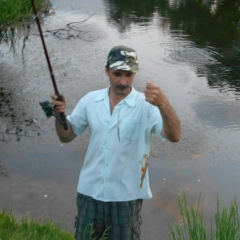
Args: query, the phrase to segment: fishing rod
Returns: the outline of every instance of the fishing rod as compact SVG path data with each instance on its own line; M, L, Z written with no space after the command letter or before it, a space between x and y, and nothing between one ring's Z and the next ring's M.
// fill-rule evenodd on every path
M32 5L35 16L35 17L40 35L44 50L45 55L47 62L50 74L55 92L56 96L57 94L57 99L58 101L62 101L62 98L60 94L59 93L55 79L55 78L50 60L45 42L42 31L36 8L34 0L31 0ZM63 113L65 112L61 112L60 115L60 121L66 131L68 128L68 126L65 114ZM51 116L51 112L48 108L46 101L42 102L40 102L40 104L48 117Z

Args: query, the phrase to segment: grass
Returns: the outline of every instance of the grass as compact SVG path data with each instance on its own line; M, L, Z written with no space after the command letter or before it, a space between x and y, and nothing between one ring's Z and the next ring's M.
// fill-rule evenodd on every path
M21 22L30 17L33 15L32 7L31 2L30 0L0 0L0 29L4 26L10 26L17 23ZM41 8L44 1L45 0L35 0L35 4L37 9Z
M169 226L169 230L168 234L169 240L240 240L240 227L238 205L236 197L229 207L224 206L223 209L221 206L219 196L217 202L217 209L214 220L215 220L215 225L210 221L209 226L204 219L203 210L200 205L201 194L198 201L197 207L188 206L186 199L185 194L179 194L178 201L182 218L182 224L176 223L172 226ZM24 240L60 240L74 240L74 237L72 233L62 230L62 227L58 224L54 223L50 220L42 218L36 221L32 220L29 213L19 221L17 221L10 211L2 210L0 213L0 240L15 240L19 239ZM89 225L85 230L85 234L90 228L90 239L84 237L84 239L91 240L97 240L93 238L94 231L93 226ZM106 240L107 229L100 240Z
M57 239L66 240L74 240L74 237L72 233L62 230L60 225L56 224L49 220L44 219L40 219L36 221L32 220L28 212L25 217L19 221L17 221L10 211L3 210L0 214L0 240L13 240L17 239L26 240L30 239L33 240L59 240Z
M18 221L16 219L10 211L6 210L2 210L0 213L0 240L59 240L75 240L73 233L66 231L62 230L62 228L59 224L53 223L50 219L42 218L38 220L32 220L29 213L26 214L25 217ZM84 234L84 240L97 240L93 237L94 233L93 225L91 224L86 227ZM108 229L106 229L102 236L100 240L106 240L107 233ZM85 237L88 236L87 232L90 232L90 237Z
M220 240L224 240L226 239L231 240L240 239L240 224L239 220L238 205L235 197L233 202L230 207L229 211L227 207L224 207L222 211L220 211L220 202L218 198L217 211L217 213L215 217L216 228L215 239Z
M217 203L217 211L215 215L215 226L211 222L209 227L207 226L203 215L203 211L200 207L200 201L201 195L199 198L198 204L196 208L187 205L185 194L183 194L178 196L178 201L183 222L183 224L179 224L177 223L173 226L169 226L169 230L168 235L170 240L240 240L240 227L239 218L238 205L236 197L229 207L223 207L221 211L219 196Z
M34 16L31 0L0 0L0 43L10 43L11 49L15 50L15 45L18 40L25 34L23 46L25 45L25 41L27 37L29 31L30 25L33 19L32 16ZM50 0L34 0L36 8L39 13L47 12L50 7Z

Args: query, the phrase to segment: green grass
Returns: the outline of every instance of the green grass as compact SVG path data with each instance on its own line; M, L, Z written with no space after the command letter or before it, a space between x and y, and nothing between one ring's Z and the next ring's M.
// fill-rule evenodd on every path
M53 223L50 219L42 218L38 220L32 220L29 213L26 214L25 217L18 221L17 220L10 211L6 210L2 210L0 213L0 240L74 240L74 236L72 232L64 231L60 224ZM84 240L97 240L93 237L94 233L93 225L91 224L86 227L84 234ZM106 240L108 229L106 229L102 236L100 240ZM90 237L85 237L88 235L87 232L90 232Z
M217 203L217 210L215 216L215 225L210 222L210 225L207 226L206 222L204 219L203 211L200 207L200 201L201 195L199 198L198 204L196 208L187 205L185 194L183 194L178 196L178 201L182 218L183 225L177 223L173 226L169 226L169 230L168 235L170 240L240 240L240 227L239 218L238 205L236 197L229 207L223 207L221 211L219 196Z
M238 205L236 197L229 207L221 207L219 196L217 202L217 207L215 217L215 224L213 224L211 220L207 226L205 219L204 218L203 210L200 205L201 195L199 198L197 206L198 207L188 206L186 199L185 194L179 194L178 201L182 218L182 224L176 223L172 226L169 226L168 236L170 240L240 240L240 227ZM43 218L33 221L28 212L25 217L18 221L16 219L10 211L2 210L0 213L0 240L42 240L74 240L73 233L66 231L58 224L54 223L50 220ZM90 240L97 240L93 238L94 230L92 225L90 225L85 229L86 233L90 229ZM106 240L107 229L101 239L102 240Z
M23 21L33 15L32 5L30 0L0 0L0 29L4 26L10 26L14 24L19 23ZM37 9L40 10L43 6L44 0L35 0L35 4Z
M0 44L5 42L6 43L10 43L11 48L10 49L14 50L16 42L25 34L29 31L30 23L34 20L30 17L34 16L31 0L0 0ZM34 0L36 7L38 13L41 13L50 10L50 0ZM27 38L25 35L24 42Z
M236 198L235 198L229 209L226 207L223 208L221 212L220 207L220 202L218 198L217 210L217 214L215 216L215 221L216 225L215 227L216 231L215 235L215 239L220 240L226 240L224 239L233 240L239 240L240 238L240 226L238 208L238 204Z
M10 211L3 210L0 214L0 240L30 240L28 239L35 240L52 240L56 239L67 240L74 240L74 237L72 233L62 230L60 225L56 224L49 220L45 219L40 219L36 221L32 220L28 212L25 217L18 221L16 219Z

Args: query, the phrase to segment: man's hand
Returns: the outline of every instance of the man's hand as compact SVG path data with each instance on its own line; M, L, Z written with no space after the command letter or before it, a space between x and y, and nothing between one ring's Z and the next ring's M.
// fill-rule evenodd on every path
M146 84L145 93L145 95L146 101L152 104L161 108L164 108L168 102L166 98L162 92L162 91L159 86L155 85L155 83L154 82L150 82Z
M61 99L60 100L56 99L58 98L56 94L52 94L51 97L51 105L54 106L54 111L56 115L57 115L62 112L65 112L66 108L66 101L63 95L60 96Z
M67 130L64 130L61 124L58 119L60 117L58 116L60 113L64 113L66 109L66 101L63 95L60 96L60 100L58 100L58 98L56 94L52 94L51 97L51 105L55 107L54 110L54 112L56 116L56 131L61 142L69 142L73 140L76 136L73 131L71 125L66 118Z
M177 142L180 140L181 134L180 120L166 97L163 93L159 86L156 85L153 82L147 83L145 91L145 100L153 105L157 106L161 114L163 121L163 127L162 134L172 142Z

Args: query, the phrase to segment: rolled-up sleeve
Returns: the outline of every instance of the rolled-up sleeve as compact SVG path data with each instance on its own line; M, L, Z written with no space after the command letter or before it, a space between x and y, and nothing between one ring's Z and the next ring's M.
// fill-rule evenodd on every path
M82 98L78 103L71 114L72 115L67 116L67 118L71 125L74 133L77 135L82 135L85 130L88 126L88 121L86 107L86 102L85 98Z
M151 130L151 132L157 135L161 140L165 141L168 139L162 134L163 126L163 120L160 112L158 108L159 107L154 106L151 106L150 110L149 108L149 122Z

